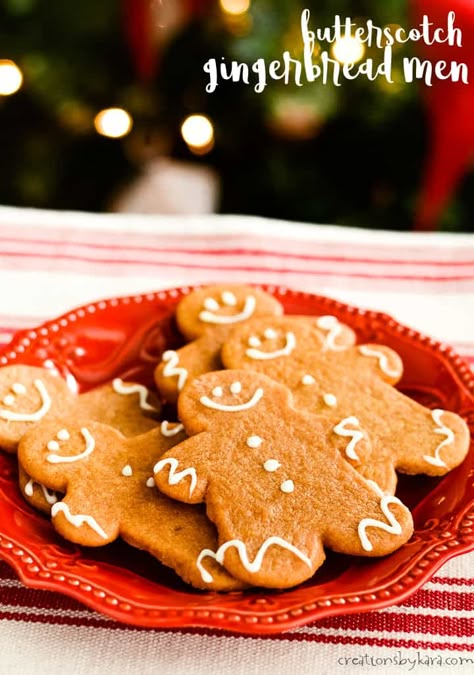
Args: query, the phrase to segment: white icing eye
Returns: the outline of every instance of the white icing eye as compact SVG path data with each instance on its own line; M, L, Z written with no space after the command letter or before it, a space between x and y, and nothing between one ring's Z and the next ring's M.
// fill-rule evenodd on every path
M263 441L263 439L257 435L253 435L249 437L248 437L246 442L248 447L251 448L259 448Z
M260 346L261 346L261 340L256 336L250 336L248 340L248 345L251 347L256 348Z
M305 374L302 378L301 381L303 385L310 385L315 383L315 381L314 377L309 374Z
M281 465L277 460L273 459L267 459L263 465L264 469L268 472L273 472L277 470L281 467Z
M70 439L70 435L68 431L65 429L61 429L57 434L57 438L62 441L66 441Z
M47 449L52 452L56 452L59 451L60 447L58 442L54 440L50 440L47 445Z
M338 325L338 320L335 316L331 315L325 315L318 318L316 322L317 326L325 330L329 330L334 327Z
M212 396L216 398L219 398L223 396L223 391L222 387L218 386L212 389Z
M146 482L146 486L150 488L154 487L155 485L155 481L153 477L149 477Z
M277 331L271 328L267 328L264 332L264 337L268 339L275 339L277 336Z
M209 297L204 300L203 305L205 309L212 312L217 311L221 308L218 302L213 298Z
M226 306L235 306L237 303L237 299L233 292L228 291L224 291L221 295L222 301Z
M14 405L15 401L15 399L14 395L10 394L9 394L5 396L2 402L5 406L10 406Z
M236 381L237 382L233 382L230 386L230 389L231 393L235 395L240 393L242 390L242 386L240 382Z
M333 407L337 405L337 399L335 395L330 393L325 393L323 396L323 400L325 404L329 407Z
M130 465L127 465L123 467L122 472L121 472L123 476L129 477L132 476L133 473L132 468Z
M289 479L281 483L280 488L281 491L285 493L292 493L294 490L294 485L293 480Z
M14 394L26 394L27 389L26 388L23 384L19 383L14 383L11 388Z

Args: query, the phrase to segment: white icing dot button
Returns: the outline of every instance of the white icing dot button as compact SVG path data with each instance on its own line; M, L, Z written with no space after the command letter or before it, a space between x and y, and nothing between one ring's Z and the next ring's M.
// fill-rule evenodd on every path
M264 469L268 472L273 472L277 470L281 467L281 465L277 460L273 459L269 459L265 461L263 465Z
M314 384L315 380L314 377L309 374L304 374L301 380L301 381L303 385L309 385Z
M294 485L293 480L289 479L281 483L280 488L281 491L285 493L292 493L294 490Z
M127 464L127 465L123 467L122 471L122 475L128 477L132 476L133 471L131 466Z
M330 393L325 393L323 396L323 400L325 404L329 407L333 407L337 405L337 399L335 395Z
M154 487L155 486L155 482L154 477L149 477L146 482L146 486L150 488Z
M263 439L257 435L253 435L249 437L248 437L246 442L248 447L251 448L255 448L253 449L260 447L263 441Z

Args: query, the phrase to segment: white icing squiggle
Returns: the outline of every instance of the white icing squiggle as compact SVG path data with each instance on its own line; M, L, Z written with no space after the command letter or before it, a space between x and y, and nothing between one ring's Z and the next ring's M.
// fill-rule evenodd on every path
M364 436L363 432L359 429L347 429L346 425L348 424L352 426L359 426L359 421L355 416L351 416L344 419L332 429L339 436L352 438L345 449L346 456L350 459L357 461L360 459L355 450L357 444Z
M58 500L58 498L54 491L51 491L42 484L36 482L31 479L24 485L24 491L27 496L32 497L34 492L34 484L38 485L41 489L43 493L45 499L47 503L51 505L56 503Z
M445 435L446 437L436 448L434 452L434 456L424 455L425 461L435 466L443 467L447 467L446 463L440 458L439 454L442 448L453 443L455 439L455 434L451 429L442 423L441 418L442 415L445 411L441 409L434 409L431 414L433 420L437 426L434 433Z
M160 427L160 431L163 436L168 437L172 437L184 430L184 425L180 423L177 423L172 427L170 429L169 422L165 420L161 423Z
M51 513L52 518L56 517L58 513L62 512L69 523L78 528L85 524L86 524L105 540L109 537L92 516L80 514L71 514L69 506L63 502L57 502L52 506Z
M162 354L162 359L166 364L163 369L163 375L166 377L178 376L177 389L181 391L187 379L188 373L187 369L180 367L176 367L179 362L179 357L176 351L168 350Z
M205 583L211 583L214 577L203 567L202 562L204 558L208 557L212 558L222 565L226 551L232 547L236 548L242 565L248 572L253 574L259 571L262 565L264 557L268 548L273 545L279 546L293 553L311 569L312 567L311 559L294 546L282 538L277 536L272 536L267 539L259 549L253 561L249 560L246 548L246 544L240 540L230 540L221 545L215 553L209 549L203 549L197 559L196 564Z
M283 348L271 352L267 352L251 347L246 350L246 355L250 358L256 360L269 360L289 355L294 349L296 345L296 339L294 333L288 331L285 336L286 342Z
M77 455L67 456L63 456L55 454L49 454L46 458L48 462L56 464L59 463L70 463L82 460L83 459L92 453L95 448L95 441L91 434L87 428L81 428L81 434L85 440L86 446L85 450L81 453Z
M390 534L399 535L402 533L402 527L393 514L389 509L389 504L398 504L402 505L401 501L397 498L389 495L385 495L381 498L380 507L385 517L387 518L388 524L372 518L368 518L361 520L358 526L358 533L363 549L369 552L373 550L373 546L368 537L366 531L367 527L374 527L385 531Z
M318 318L316 322L317 327L327 332L323 344L323 350L332 350L337 351L346 349L346 345L336 345L336 339L343 331L343 327L335 316L329 315L325 315Z
M139 405L142 410L149 411L158 412L158 410L147 402L147 398L149 394L149 390L145 386L138 384L130 384L124 383L122 379L118 378L115 378L112 383L113 390L117 393L123 395L129 395L137 393L139 394Z
M51 405L51 400L45 386L41 380L35 379L33 383L39 394L41 399L41 405L39 409L32 413L19 413L7 410L0 409L0 418L8 421L19 422L36 422L42 419L50 409Z
M204 322L219 325L231 324L246 320L252 316L256 306L256 300L254 296L248 296L245 301L243 310L239 313L232 315L219 315L207 310L200 311L199 319Z
M170 467L168 478L168 485L175 485L189 475L191 479L189 493L190 498L197 484L197 475L194 467L190 467L180 471L176 471L179 464L178 460L174 458L167 458L157 462L155 465L153 470L155 474L159 473L165 466L169 465Z
M377 358L381 371L390 377L398 378L401 374L400 369L391 368L389 367L388 358L387 354L380 350L374 349L365 345L359 346L359 352L365 356Z
M200 398L200 403L206 407L220 411L227 412L236 412L246 410L251 408L255 406L259 402L263 395L263 389L258 388L255 392L250 400L245 403L240 404L232 405L221 404L214 401L205 395Z

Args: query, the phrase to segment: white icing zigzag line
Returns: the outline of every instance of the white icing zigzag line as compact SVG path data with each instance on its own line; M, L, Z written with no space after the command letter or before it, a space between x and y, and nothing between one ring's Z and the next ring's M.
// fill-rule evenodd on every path
M77 514L73 515L70 511L69 506L63 502L58 502L52 506L51 513L53 519L59 512L63 513L67 521L71 523L74 526L78 528L85 524L86 524L105 540L109 537L93 517L88 515Z
M12 411L0 409L0 418L9 421L19 422L23 421L28 422L36 422L42 419L50 409L51 405L51 400L47 391L42 381L37 379L33 383L38 391L41 398L41 406L35 413L16 413Z
M77 455L69 456L62 456L55 454L51 454L47 455L46 459L51 463L55 464L60 463L70 463L84 459L86 457L92 453L95 447L95 441L90 433L87 428L81 428L81 433L86 443L86 447L83 452Z
M388 507L391 504L402 504L398 498L389 495L385 495L381 498L380 507L389 524L380 521L372 518L368 518L361 520L358 526L358 533L363 549L369 552L373 550L373 545L369 540L366 531L366 527L373 527L381 529L390 534L399 535L402 533L402 528L394 515L390 511Z
M147 402L147 398L149 394L149 390L145 386L138 384L125 384L121 378L115 378L112 383L113 390L117 393L123 395L129 395L137 393L139 394L139 405L142 410L148 411L159 412L156 408Z
M177 389L181 391L187 379L188 373L187 369L180 367L176 367L179 362L179 357L176 351L168 350L162 354L162 361L167 363L163 369L163 375L166 377L170 377L177 376L178 378Z
M358 418L351 416L344 419L337 425L333 429L334 433L343 437L350 437L351 440L345 449L346 457L355 461L361 461L355 450L357 444L364 436L362 431L355 429L347 429L345 425L349 424L353 426L359 426L360 424Z
M326 349L337 351L346 349L346 345L336 345L335 340L343 331L343 329L340 323L336 317L331 315L325 315L320 317L316 321L316 325L323 330L328 331L323 342L323 350L328 350Z
M180 471L176 471L179 463L177 459L173 458L168 458L158 461L155 465L153 470L154 474L159 473L168 464L170 467L168 478L168 485L176 485L183 479L188 476L191 477L189 493L190 498L197 484L197 477L196 470L192 467Z
M168 437L172 437L184 430L184 425L180 423L176 423L174 427L172 428L169 427L169 422L165 420L161 423L160 427L160 431L163 436Z
M365 356L378 358L379 367L383 372L390 377L399 377L401 373L399 369L391 369L388 364L388 358L387 354L381 351L373 349L365 345L359 346L359 352Z
M197 559L196 564L205 583L211 583L213 579L212 575L203 567L202 560L206 557L211 557L222 565L226 551L231 547L235 547L239 555L241 563L246 570L252 574L260 570L265 554L268 548L273 545L277 545L293 553L311 569L312 565L311 560L297 548L283 539L277 536L271 536L261 546L252 562L249 560L246 548L246 544L240 540L230 540L221 545L215 553L209 549L203 549Z
M214 401L208 397L204 396L200 398L200 403L206 407L220 411L227 412L236 412L246 410L254 406L259 402L263 395L263 389L258 388L255 392L250 400L243 404L231 405L221 404Z
M239 313L234 315L217 315L212 312L205 310L201 311L199 315L200 320L207 323L218 324L231 324L246 320L252 316L256 306L256 300L254 296L248 296L245 301L243 310Z
M24 485L24 491L27 496L32 497L33 495L33 487L36 483L42 490L45 499L47 503L51 505L57 503L58 499L54 491L51 491L42 484L37 482L31 479Z
M257 360L266 360L278 358L282 356L286 356L290 354L294 349L296 345L296 341L294 333L290 332L286 332L286 343L285 347L275 351L271 352L265 352L255 348L250 348L246 350L246 355L250 358Z
M455 435L453 431L442 423L441 416L445 411L441 409L434 409L431 413L432 418L437 426L433 433L442 434L446 436L445 440L438 445L434 452L434 456L424 455L425 461L435 466L443 467L447 467L446 463L439 457L440 450L445 446L452 444L455 439Z

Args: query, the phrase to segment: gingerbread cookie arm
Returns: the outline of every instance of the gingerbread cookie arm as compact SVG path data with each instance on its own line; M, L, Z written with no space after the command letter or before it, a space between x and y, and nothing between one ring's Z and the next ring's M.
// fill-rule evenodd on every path
M204 499L208 484L206 462L202 461L204 456L211 454L213 450L211 434L207 432L203 432L187 439L164 454L156 463L153 470L156 484L161 492L179 501L190 504L201 503Z
M177 350L168 350L163 353L161 363L156 367L154 375L156 385L163 399L170 403L176 403L178 397L185 384L203 373L220 369L222 365L220 359L220 342L212 335L205 335Z
M395 351L384 345L378 344L363 344L351 348L348 354L353 369L362 368L365 373L372 372L379 377L385 382L392 385L396 384L401 378L403 374L403 363L400 357Z

